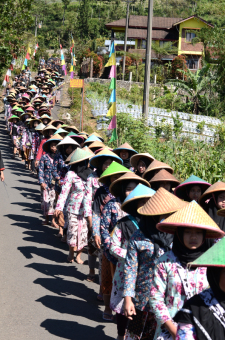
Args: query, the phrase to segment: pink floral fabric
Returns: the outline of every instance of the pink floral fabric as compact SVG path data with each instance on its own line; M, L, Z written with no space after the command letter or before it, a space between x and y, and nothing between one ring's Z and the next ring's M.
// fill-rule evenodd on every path
M77 252L78 251L84 248L88 243L88 230L86 217L85 219L83 215L76 215L72 213L68 212L67 215L68 222L67 237L67 241L68 245L72 247L76 247Z
M64 205L68 202L67 205L67 212L69 212L78 215L82 215L84 212L84 205L83 203L86 191L86 182L81 179L74 171L68 171L68 172L65 177L61 192L58 199L56 207L57 210L63 211ZM68 201L67 200L68 197Z
M92 203L94 199L94 196L97 190L100 186L100 184L98 181L99 178L97 174L97 171L95 171L89 175L87 179L87 189L84 202L85 217L92 216Z
M188 324L179 323L178 325L176 337L176 340L197 340L197 337L194 325Z
M171 250L163 255L157 260L154 271L153 280L150 290L150 300L149 300L152 312L154 313L157 320L157 330L154 339L157 339L162 330L161 326L167 321L172 319L175 315L182 307L187 298L179 273L179 268L183 268L179 261ZM206 275L206 268L200 267L194 270L183 269L186 274L187 282L189 291L192 296L201 292L209 286Z

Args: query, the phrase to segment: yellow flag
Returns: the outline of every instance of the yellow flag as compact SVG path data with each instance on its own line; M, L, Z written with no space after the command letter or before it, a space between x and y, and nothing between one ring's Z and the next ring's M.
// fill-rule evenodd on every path
M112 54L107 63L105 66L106 67L112 66L116 65L116 60L115 53L112 53Z
M73 72L73 67L72 65L69 72Z
M64 58L61 62L62 67L64 64L65 66L65 62Z
M31 49L32 48L28 47L27 53L31 54Z
M106 116L108 116L113 117L116 113L116 102L114 102L111 106L109 110L108 111Z

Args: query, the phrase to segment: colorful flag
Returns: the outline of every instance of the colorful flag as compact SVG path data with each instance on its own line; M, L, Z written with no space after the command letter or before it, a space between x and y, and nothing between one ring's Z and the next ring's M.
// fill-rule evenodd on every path
M114 64L112 67L111 65L110 73L109 74L109 78L116 78L116 67Z
M114 40L111 45L111 47L109 57L111 57L112 53L115 53Z
M116 65L116 60L115 53L112 53L111 58L110 56L109 60L105 66L106 67L107 67L111 66Z
M108 127L108 130L116 129L116 115L114 115Z
M114 90L116 89L112 90L111 95L109 100L109 104L110 103L116 102L116 90Z
M112 104L109 110L108 111L106 116L111 117L109 116L113 117L116 113L116 103L115 102L113 103Z
M110 84L109 89L113 89L111 90L116 89L116 79L114 78L112 78Z
M118 138L116 128L115 128L112 133L110 141L111 142L118 140Z

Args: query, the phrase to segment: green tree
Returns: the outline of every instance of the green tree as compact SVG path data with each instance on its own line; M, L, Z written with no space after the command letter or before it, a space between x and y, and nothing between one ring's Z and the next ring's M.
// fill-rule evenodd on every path
M198 115L202 100L202 96L208 100L208 97L206 93L208 89L208 87L210 80L210 73L209 75L210 64L206 64L203 68L198 70L194 73L192 73L189 69L185 72L182 70L177 70L180 72L185 74L186 78L186 80L177 79L173 79L168 82L168 84L176 86L175 87L175 92L177 92L177 90L181 90L187 93L190 97L194 104L194 108L193 112Z
M173 54L177 54L178 49L177 48L175 45L177 43L167 42L163 42L163 45L159 45L161 44L157 41L152 41L152 48L154 51L156 55L158 62L161 63L163 58L169 55Z
M70 3L71 0L62 0L64 12L63 10L63 26L64 26L65 12L65 11L68 7Z
M80 33L80 37L86 42L89 38L90 34L89 28L90 29L89 25L90 15L90 0L82 0L80 3L79 7L78 20L78 25Z

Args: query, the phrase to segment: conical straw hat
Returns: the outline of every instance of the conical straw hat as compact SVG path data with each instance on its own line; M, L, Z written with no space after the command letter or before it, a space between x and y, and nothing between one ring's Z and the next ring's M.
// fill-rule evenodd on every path
M187 228L192 227L206 230L206 238L222 238L225 234L212 219L200 206L199 204L194 201L189 203L182 209L173 214L162 222L157 224L157 228L161 231L169 233L173 235L178 227L182 227Z
M167 164L159 161L155 159L148 167L143 175L143 178L145 178L149 180L154 176L154 171L158 171L162 169L164 169L173 174L174 170Z
M69 131L70 130L76 133L79 133L79 129L75 126L68 126L64 128L65 130Z
M60 127L55 133L58 134L64 133L68 134L68 131L67 131Z
M117 197L121 196L123 187L121 184L125 182L132 181L139 183L141 183L149 187L150 187L150 184L145 180L132 172L128 172L126 173L118 179L113 182L110 186L109 189L112 195L116 197Z
M138 153L140 154L136 154L131 157L130 162L132 166L136 169L137 169L137 167L138 163L141 158L148 160L148 162L150 162L154 161L155 158L151 155L148 153Z
M50 125L48 125L43 129L43 133L45 136L48 132L48 130L51 130L56 131L57 130L54 126Z
M13 120L13 119L17 119L20 120L20 118L18 116L14 115L13 115L7 120L10 122L14 121Z
M79 144L83 143L84 139L84 136L79 135L73 132L70 132L67 136L71 137L73 139L79 143Z
M99 164L103 158L109 158L117 162L118 163L123 164L123 160L115 154L112 152L106 149L104 149L101 151L96 155L90 159L90 165L95 168L97 168Z
M225 183L221 181L219 181L217 182L212 185L205 191L201 197L200 196L199 203L200 205L204 204L204 203L207 199L211 198L213 193L223 191L225 191Z
M134 190L128 195L121 206L121 209L131 215L134 213L133 206L134 208L133 202L143 198L149 198L153 196L156 192L152 189L142 184L138 184Z
M45 119L49 119L49 121L53 120L46 114L45 114L41 116L40 119L41 120Z
M113 149L106 146L105 147L95 150L94 152L96 155L103 150L105 151L109 150L109 151L113 152Z
M109 165L109 166L102 174L99 179L99 182L106 184L109 179L112 175L119 174L123 175L124 174L128 172L131 173L131 170L128 169L122 165L114 161Z
M65 163L65 164L69 164L71 160L71 159L74 154L76 150L76 149L66 158Z
M156 193L152 197L152 198L148 200L144 206L138 209L138 213L141 215L150 216L162 215L172 213L182 208L187 205L187 202L185 202L181 200L174 195L170 193L170 192L163 188L159 188Z
M57 126L55 125L61 124L62 126L63 122L64 121L58 120L52 120L51 123L53 126Z
M122 150L126 150L130 152L132 154L137 154L138 152L131 147L128 143L125 143L121 145L117 148L113 150L113 152L119 155L120 151Z
M95 141L103 142L97 137L98 136L93 135L89 137L88 137L84 143L85 146L87 146L94 142Z
M104 148L105 146L105 144L103 142L99 141L96 141L92 142L92 143L88 145L89 149L92 149L90 150L94 151L94 149L98 148L102 148L100 147ZM85 143L84 144L85 146Z
M94 135L98 137L103 143L104 141L104 140L102 136L95 132L90 135L90 136Z
M82 148L77 148L71 158L69 165L75 164L79 162L81 162L88 159L92 157L93 153L87 148L80 149Z
M48 149L51 142L54 142L59 143L62 138L60 135L55 135L53 136L46 141L43 145L43 150L46 152L48 152Z
M225 208L221 209L220 208L217 212L217 215L223 217L225 217Z
M202 192L203 192L212 184L210 184L202 179L194 175L191 175L191 176L178 186L175 188L174 193L176 196L182 199L186 199L187 197L187 193L188 187L195 185L197 185L201 187L202 188Z
M225 238L223 238L218 242L216 243L199 257L193 262L188 264L189 266L198 267L225 267Z
M78 147L79 145L78 143L68 136L67 136L57 145L57 149L58 148L63 145L74 145Z
M167 170L163 169L159 171L149 182L151 184L163 181L171 182L172 186L173 187L177 186L180 182L170 173Z
M35 129L35 130L40 131L42 131L45 127L46 126L42 123L40 123Z

